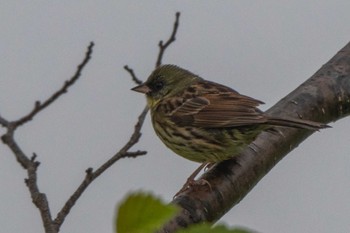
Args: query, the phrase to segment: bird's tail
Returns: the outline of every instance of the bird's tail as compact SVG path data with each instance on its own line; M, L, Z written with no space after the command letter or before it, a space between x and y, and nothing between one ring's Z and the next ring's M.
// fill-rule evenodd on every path
M296 128L312 130L318 130L324 128L328 128L331 127L326 124L321 123L312 121L299 119L293 118L284 118L272 117L268 117L267 121L266 123L270 125L279 126L291 127Z

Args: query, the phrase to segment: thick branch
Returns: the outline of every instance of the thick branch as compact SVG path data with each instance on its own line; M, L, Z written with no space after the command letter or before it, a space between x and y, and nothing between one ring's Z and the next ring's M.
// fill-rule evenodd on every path
M289 128L279 128L275 132L271 131L261 133L251 146L234 159L219 163L203 175L201 178L207 180L211 185L211 190L204 186L195 191L190 189L176 197L173 202L182 208L180 214L166 224L160 232L169 233L194 223L205 221L214 222L220 218L243 198L257 183L266 174L287 154L294 148L313 133L306 130L300 130ZM350 114L350 43L341 50L326 64L309 79L267 111L269 114L279 116L293 116L327 123L338 120Z

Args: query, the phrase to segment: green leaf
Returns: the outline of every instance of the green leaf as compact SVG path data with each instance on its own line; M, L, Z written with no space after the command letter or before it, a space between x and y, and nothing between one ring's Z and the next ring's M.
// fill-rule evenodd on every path
M158 229L169 220L177 213L178 209L175 205L164 204L160 199L156 198L150 194L147 194L143 192L139 192L137 193L133 193L128 195L124 201L119 205L116 222L116 229L117 233L153 233L157 229Z
M240 228L230 229L223 225L218 225L214 227L213 228L210 224L204 223L206 224L197 224L190 227L186 229L179 230L177 233L254 233L251 231Z

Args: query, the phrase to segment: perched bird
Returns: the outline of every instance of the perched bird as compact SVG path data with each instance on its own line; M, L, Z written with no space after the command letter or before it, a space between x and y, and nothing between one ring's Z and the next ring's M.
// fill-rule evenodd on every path
M156 133L165 145L177 154L187 159L205 164L218 162L229 159L237 155L253 141L261 131L265 130L272 126L282 126L312 130L317 130L328 126L324 124L310 121L292 118L281 118L267 115L256 107L264 102L242 95L228 87L214 82L208 81L186 70L174 65L162 65L154 70L145 83L131 89L146 94L147 102L150 109L153 126Z

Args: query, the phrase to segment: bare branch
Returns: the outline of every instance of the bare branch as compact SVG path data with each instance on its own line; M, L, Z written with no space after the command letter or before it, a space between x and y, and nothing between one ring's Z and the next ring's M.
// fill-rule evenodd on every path
M47 107L51 104L61 96L67 92L69 87L73 85L79 78L81 75L81 73L85 66L91 58L92 50L94 44L92 41L88 47L85 57L83 61L80 65L78 65L76 72L69 80L65 81L64 85L62 87L46 100L42 103L40 101L36 101L33 110L29 113L15 122L15 127L21 126L22 125L33 119L34 116L41 111Z
M9 123L8 121L1 116L0 117L0 125L4 127L8 127Z
M128 65L125 65L124 68L131 76L133 81L137 84L139 85L142 84L142 81L136 77L136 76L132 68L129 68Z
M69 213L71 209L82 194L90 184L106 170L121 158L130 157L134 158L145 154L148 152L144 151L128 152L129 149L138 142L141 135L141 129L148 111L146 106L140 115L136 124L135 123L134 131L129 141L125 144L123 148L119 150L116 154L103 164L95 171L91 168L87 168L85 178L73 194L68 200L58 214L54 222L59 228L62 224Z
M55 225L53 224L50 210L49 205L47 198L45 194L40 192L37 183L37 169L39 165L39 162L36 162L35 159L36 155L34 154L28 165L27 169L28 179L25 180L27 187L29 188L32 200L36 207L39 209L43 223L46 232L53 232L51 233L58 232L58 231Z
M14 139L14 132L16 128L15 127L13 123L9 123L7 126L7 133L2 136L1 138L4 144L5 144L11 149L17 160L22 166L24 169L28 169L31 163L31 161L28 156L25 155L25 154L18 145Z
M156 67L160 66L162 63L162 59L165 52L169 45L175 41L176 37L177 30L179 25L179 22L180 12L177 12L175 16L176 16L173 28L173 30L169 38L166 42L167 43L163 44L163 40L160 41L158 45L159 47L159 51L156 62ZM132 68L131 68L127 65L125 65L124 68L130 75L135 83L139 85L142 84L142 81L136 77L136 76Z
M81 64L79 65L75 74L70 80L66 81L64 85L49 98L41 104L38 100L35 103L34 109L29 113L23 117L16 121L10 122L0 116L0 123L2 126L7 128L7 131L1 138L4 144L6 144L11 150L22 167L27 170L28 177L25 181L31 195L32 201L39 210L43 223L46 233L58 233L58 228L52 220L51 214L48 201L45 193L40 192L39 188L37 184L37 169L41 162L35 160L37 156L35 152L31 158L24 153L17 143L14 138L14 133L17 128L22 125L30 121L34 116L47 107L60 97L62 95L67 92L68 88L73 85L80 76L83 69L91 57L92 52L93 42L91 42L88 48L85 58Z
M176 16L174 24L172 33L168 40L167 40L165 44L164 45L162 40L161 40L158 45L159 47L159 52L155 67L157 67L161 65L162 64L162 60L164 53L168 46L176 40L176 35L179 24L179 22L180 12L177 12L175 16Z
M76 202L89 185L106 170L121 158L134 158L146 154L146 151L141 151L129 152L128 150L138 142L141 136L141 129L148 111L148 107L146 106L139 117L129 141L113 156L95 171L91 167L86 170L85 178L76 190L61 209L54 220L52 220L49 204L45 194L40 192L37 182L37 169L40 164L36 159L36 153L30 158L23 152L14 139L14 133L17 128L30 121L40 112L57 100L61 96L66 93L71 86L80 78L82 71L91 58L94 43L92 41L88 47L84 60L77 68L76 72L70 79L65 82L61 88L54 93L47 99L43 102L37 101L35 102L33 110L26 115L15 121L10 122L0 116L0 124L7 129L7 133L1 137L2 141L10 148L16 157L17 161L21 164L23 168L27 170L28 178L25 180L31 195L33 203L36 205L40 212L44 226L46 232L57 233L65 219ZM160 64L164 53L166 49L175 39L176 32L178 27L179 13L177 13L172 35L164 45L162 41L159 44L160 49L157 62ZM125 65L124 69L128 71L135 83L140 84L143 82L137 78L132 69Z
M30 192L32 200L36 207L38 208L41 215L44 226L46 232L55 233L57 232L55 227L52 223L51 215L49 205L45 194L40 192L37 183L37 176L36 172L40 162L35 161L36 154L30 160L24 153L18 145L14 139L14 132L15 128L13 122L7 125L8 129L6 134L2 136L3 143L7 145L11 149L17 160L21 164L23 168L27 170L28 177L25 181Z
M126 152L123 156L122 158L128 158L126 157L131 158L135 158L141 155L143 155L147 154L147 151L138 151L140 150L133 152Z

